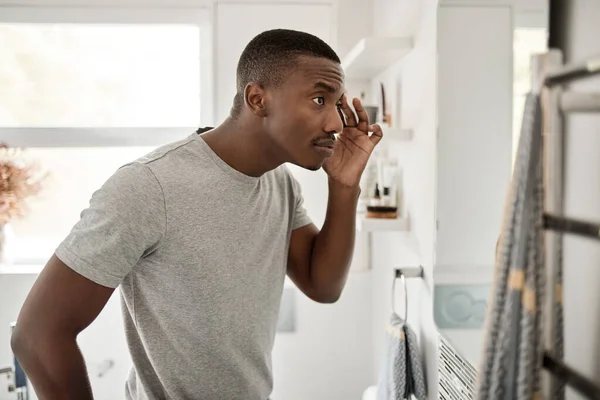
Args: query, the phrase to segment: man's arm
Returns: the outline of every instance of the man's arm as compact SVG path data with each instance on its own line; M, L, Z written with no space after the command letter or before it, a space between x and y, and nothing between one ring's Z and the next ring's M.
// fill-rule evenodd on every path
M114 290L97 284L75 272L54 255L47 264L28 295L18 318L11 342L12 349L32 384L40 400L50 399L55 400L89 400L93 398L84 360L76 342L77 335L92 323L106 304Z
M345 285L353 254L355 237L355 223L357 202L360 192L360 187L350 187L339 184L329 178L329 193L327 211L324 224L320 232L313 223L292 231L288 260L288 275L302 292L315 301L323 303L332 303L338 300Z

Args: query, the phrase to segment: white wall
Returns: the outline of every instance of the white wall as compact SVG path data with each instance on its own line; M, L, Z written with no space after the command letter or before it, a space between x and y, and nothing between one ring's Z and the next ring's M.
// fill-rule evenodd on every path
M446 266L487 266L491 272L494 261L495 245L500 231L505 199L511 171L512 141L512 9L508 6L440 6L438 13L438 83L439 131L437 149L437 172L436 215L438 226L436 242L436 269Z
M471 313L467 307L475 303L487 303L493 275L495 246L500 230L511 169L512 144L513 74L512 8L507 5L441 5L438 10L438 102L439 126L437 150L436 201L436 217L437 225L435 259L435 285L445 282L454 286L454 292L443 297L440 291L435 292L441 297L433 303L449 305L434 314L458 325L462 322L450 316L451 299L467 294L471 302L461 308L465 313ZM476 367L478 363L484 336L482 329L455 329L440 330L450 343Z
M564 290L563 295L565 319L565 361L596 382L600 381L600 268L600 246L597 241L587 240L567 234L564 243ZM568 216L600 222L600 114L583 114L569 116L566 121L566 145L565 212ZM600 1L574 0L565 4L564 14L560 17L563 34L561 40L565 45L565 62L578 62L599 54L600 46L597 39L600 34L598 23L600 19ZM571 87L575 90L588 91L600 91L600 77L577 82ZM569 390L567 396L569 400L584 398Z
M359 399L364 389L372 383L373 365L371 316L372 304L371 273L357 272L350 275L346 288L339 302L333 305L319 305L298 294L296 332L278 335L273 355L275 386L275 397L279 400ZM80 343L88 364L94 389L99 400L115 400L121 398L125 372L130 364L121 327L119 299L115 294L100 316L80 338ZM338 7L332 8L334 25L333 37L337 37L337 44L332 44L342 54L360 38L370 34L373 27L372 2L363 0L340 0ZM15 319L26 295L35 279L34 275L0 275L0 365L11 363L9 343L9 323ZM296 169L295 174L301 181L309 212L317 224L323 221L326 194L322 173L308 175ZM173 2L162 0L135 0L106 2L95 0L19 0L18 5L34 4L47 6L70 5L169 5L188 6L212 4L212 1L196 0L180 0ZM257 15L251 21L255 30L264 21L266 30L283 13ZM93 374L97 367L109 357L116 361L115 367L101 379ZM225 53L228 47L219 47L223 70L231 70L236 59ZM224 89L225 102L218 101L217 114L228 108L233 96ZM234 26L233 20L226 20L221 22L229 26L216 26L215 30L227 35ZM218 75L217 87L230 87L232 76ZM14 1L0 0L0 5L14 5ZM319 21L307 13L304 21ZM294 27L301 30L303 25L295 21ZM281 0L270 3L290 3ZM252 3L245 0L234 3ZM297 0L301 5L309 2Z
M377 372L382 355L384 326L390 315L390 290L393 276L392 266L412 266L419 263L424 267L425 280L409 280L409 322L419 336L430 390L430 398L435 398L437 345L437 330L434 325L432 315L432 274L435 239L434 203L436 127L436 43L437 1L376 0L374 31L380 35L413 35L415 48L398 64L377 78L394 90L396 79L401 81L401 94L391 94L390 109L395 109L399 97L402 105L401 122L402 128L414 129L414 139L410 142L390 143L390 153L395 155L402 170L402 210L408 215L413 238L400 234L382 233L374 236L373 283L373 316L375 367ZM398 312L403 313L402 292L401 287L397 294L396 304Z

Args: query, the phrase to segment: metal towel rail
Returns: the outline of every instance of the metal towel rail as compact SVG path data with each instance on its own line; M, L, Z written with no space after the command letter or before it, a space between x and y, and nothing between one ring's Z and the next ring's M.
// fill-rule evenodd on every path
M562 89L563 84L600 74L600 56L594 57L584 62L571 65L563 65L563 55L561 51L553 49L546 53L534 57L533 82L543 94L543 103L542 112L544 128L543 142L540 148L544 157L543 161L544 181L545 185L543 226L548 235L546 254L549 288L544 306L548 318L545 341L546 349L543 359L543 368L554 377L544 386L545 398L552 398L551 393L556 393L558 387L566 384L589 399L600 399L600 385L587 378L560 360L563 356L548 349L556 332L556 315L552 312L558 295L554 289L556 271L562 267L562 234L571 234L600 240L600 223L573 219L564 215L564 149L566 140L564 129L563 116L568 113L600 112L600 93L580 93Z
M408 315L408 295L406 282L406 278L419 278L423 277L423 268L420 266L416 267L402 267L394 269L394 278L392 284L391 302L392 306L392 312L396 313L395 302L395 285L397 278L402 280L404 295L404 319L406 322Z

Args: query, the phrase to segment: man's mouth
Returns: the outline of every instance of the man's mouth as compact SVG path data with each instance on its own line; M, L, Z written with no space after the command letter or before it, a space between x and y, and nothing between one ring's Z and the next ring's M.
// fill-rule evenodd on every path
M333 149L334 149L335 140L327 139L323 139L325 140L320 140L313 142L313 145L317 151L327 157L332 155L334 151Z
M319 140L314 142L313 145L319 147L323 147L333 149L335 142L335 140L327 139L325 140Z

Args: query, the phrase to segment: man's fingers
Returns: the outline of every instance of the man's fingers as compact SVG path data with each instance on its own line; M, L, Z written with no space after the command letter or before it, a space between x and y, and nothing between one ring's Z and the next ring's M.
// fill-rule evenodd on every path
M360 125L360 128L364 129L366 134L368 134L367 129L369 126L369 118L367 113L361 102L359 98L354 98L353 101L353 105L355 110L358 117L358 124L356 125Z
M368 131L372 132L369 138L373 144L373 145L377 145L381 140L383 137L383 132L381 126L378 124L373 124L375 125L370 125Z
M345 94L342 98L341 105L341 110L344 115L346 119L346 126L353 127L357 126L358 121L354 113L354 112L349 105L347 101L347 97Z

